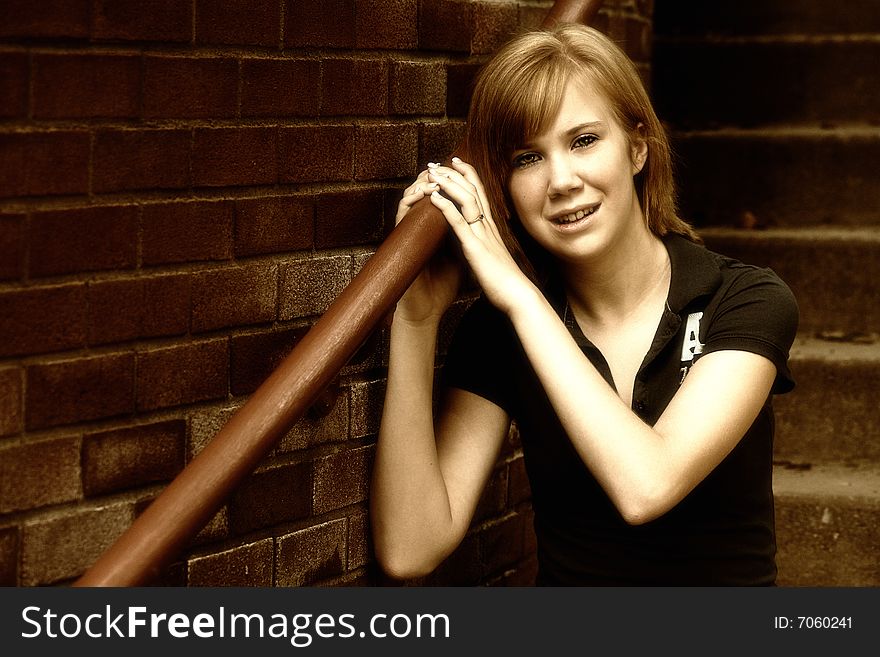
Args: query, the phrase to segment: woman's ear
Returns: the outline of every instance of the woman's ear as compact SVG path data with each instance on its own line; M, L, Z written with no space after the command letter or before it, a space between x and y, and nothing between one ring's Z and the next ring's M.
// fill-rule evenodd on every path
M636 127L631 139L631 157L633 168L632 176L638 174L643 169L648 156L648 149L645 125L640 122Z

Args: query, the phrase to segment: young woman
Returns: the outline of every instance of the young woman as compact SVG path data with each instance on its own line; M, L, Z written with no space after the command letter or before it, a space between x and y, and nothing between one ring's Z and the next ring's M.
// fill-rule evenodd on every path
M388 382L371 492L373 543L380 565L393 577L409 578L430 573L462 540L512 421L517 422L532 491L541 585L773 585L776 572L772 487L772 395L793 388L786 359L797 328L797 306L788 288L769 270L748 266L705 250L693 230L676 215L668 142L632 62L607 38L593 29L571 25L521 36L507 45L484 67L474 91L467 134L468 163L455 159L449 167L431 164L403 194L397 221L424 196L443 212L483 293L460 322L444 363L442 396L434 414L434 360L439 321L456 296L463 273L456 261L435 259L397 304L392 326Z

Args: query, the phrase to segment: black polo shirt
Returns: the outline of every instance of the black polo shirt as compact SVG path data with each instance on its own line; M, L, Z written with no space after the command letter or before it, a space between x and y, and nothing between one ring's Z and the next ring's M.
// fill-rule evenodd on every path
M770 397L746 435L726 458L684 500L660 518L639 526L628 525L580 458L563 429L507 317L480 298L465 312L448 351L443 371L443 384L476 393L503 408L518 425L532 492L539 561L538 583L553 585L769 585L775 582L775 535L772 484L773 415ZM788 392L794 385L788 366L788 353L797 329L798 309L790 289L769 269L750 266L712 252L675 234L664 238L672 266L670 292L651 347L645 357L634 384L632 410L652 426L671 400L692 363L707 352L730 349L754 352L770 359L778 370L772 393ZM601 352L584 336L566 306L563 293L549 298L587 358L613 388L610 370Z

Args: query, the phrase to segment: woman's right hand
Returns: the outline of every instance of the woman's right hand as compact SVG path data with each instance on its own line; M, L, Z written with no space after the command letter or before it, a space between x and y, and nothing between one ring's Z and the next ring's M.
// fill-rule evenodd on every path
M448 245L444 245L432 257L398 302L394 316L410 323L438 322L457 296L464 273L464 264L451 250ZM425 169L404 192L398 207L395 224L399 224L413 206L439 188L437 184L428 180L429 171Z

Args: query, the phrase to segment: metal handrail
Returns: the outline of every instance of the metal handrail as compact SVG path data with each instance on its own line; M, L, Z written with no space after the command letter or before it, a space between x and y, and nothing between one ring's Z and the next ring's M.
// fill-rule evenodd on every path
M426 198L415 205L306 335L201 452L177 476L116 541L97 560L73 586L139 586L156 579L166 567L213 516L243 479L249 475L277 441L300 419L390 311L439 246L447 232L446 219ZM602 0L556 0L542 24L546 27L567 22L588 23L598 11ZM453 154L467 159L461 146Z

